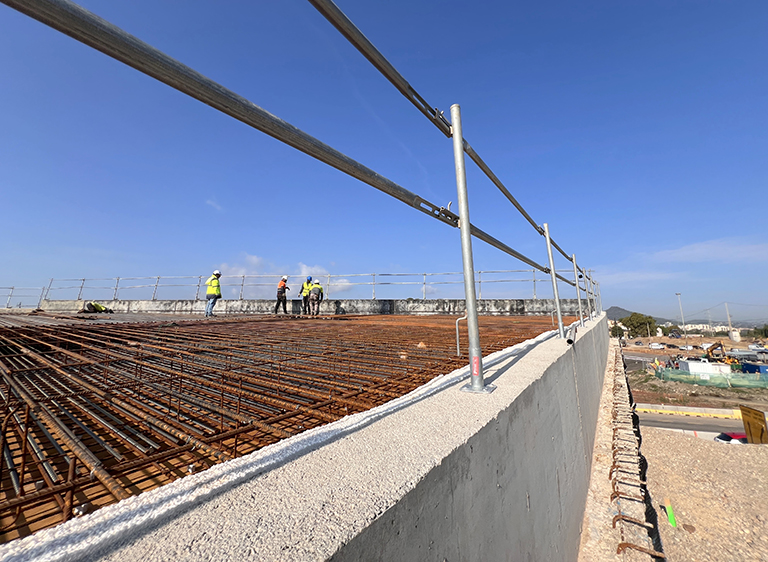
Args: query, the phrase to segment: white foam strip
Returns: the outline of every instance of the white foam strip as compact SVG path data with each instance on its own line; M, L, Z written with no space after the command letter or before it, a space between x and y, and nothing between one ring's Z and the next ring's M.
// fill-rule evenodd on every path
M17 562L33 560L43 562L77 561L89 551L108 546L125 536L138 533L142 527L163 519L169 519L174 512L189 508L246 480L275 468L309 451L361 428L385 416L457 383L469 376L469 365L439 377L401 397L367 411L350 415L329 424L312 429L239 458L219 464L156 489L100 509L91 514L36 533L31 536L0 546L0 561ZM557 331L548 331L534 338L492 354L483 359L484 371L512 357L526 353L532 348L556 335Z

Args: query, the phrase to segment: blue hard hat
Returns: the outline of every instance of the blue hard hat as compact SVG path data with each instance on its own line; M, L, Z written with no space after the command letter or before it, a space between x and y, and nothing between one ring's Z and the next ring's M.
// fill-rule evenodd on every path
M307 278L307 281L311 281L312 279L311 275L310 277L309 275Z

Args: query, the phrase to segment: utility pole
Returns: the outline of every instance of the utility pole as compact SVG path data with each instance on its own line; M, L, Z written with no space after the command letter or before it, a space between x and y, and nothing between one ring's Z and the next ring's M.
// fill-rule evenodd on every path
M683 326L685 337L685 343L686 351L688 347L687 332L687 330L685 324L685 323L681 301L681 293L677 292L679 293L674 293L676 294L678 298Z
M725 305L728 322L729 329L729 333L728 334L729 340L733 340L732 335L733 330L732 329L731 318L730 316L727 302L726 301Z

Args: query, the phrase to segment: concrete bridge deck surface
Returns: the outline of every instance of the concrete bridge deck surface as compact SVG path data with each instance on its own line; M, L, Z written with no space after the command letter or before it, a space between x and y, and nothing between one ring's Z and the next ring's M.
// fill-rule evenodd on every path
M400 399L307 432L283 442L101 510L93 514L0 548L0 560L328 560L575 560L590 468L592 445L607 348L607 332L604 315L580 331L574 347L548 334L485 358L486 381L498 387L491 395L459 392L467 376L466 368L447 374Z

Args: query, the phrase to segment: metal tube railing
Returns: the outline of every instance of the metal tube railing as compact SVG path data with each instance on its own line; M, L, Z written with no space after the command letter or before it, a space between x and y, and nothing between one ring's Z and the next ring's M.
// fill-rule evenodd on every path
M39 291L37 302L49 299L56 300L57 293L76 290L79 299L94 300L108 299L117 300L143 300L139 297L126 295L142 290L151 290L144 298L148 300L163 300L159 293L172 289L189 289L191 297L185 297L176 292L173 298L193 298L199 301L204 276L148 276L136 277L58 279L52 278L45 287L24 288L28 291ZM417 273L373 273L351 274L325 274L325 290L327 299L332 288L344 290L356 287L370 286L372 290L371 296L375 299L379 287L421 286L421 298L426 300L428 287L464 284L462 272ZM504 284L533 283L533 297L538 299L536 269L517 269L513 270L479 270L475 272L478 287ZM228 283L226 274L222 279L221 287L235 290L235 299L242 300L247 299L249 290L256 288L273 287L281 275L276 274L235 275L236 282ZM21 296L19 287L0 287L0 299L8 291L8 307L12 296ZM288 278L304 277L304 273L293 273ZM573 273L566 270L558 270L557 278L562 278L561 273ZM530 275L515 279L514 274ZM409 277L419 279L396 281ZM366 277L370 280L354 280ZM167 282L180 280L189 282ZM589 284L589 279L585 277L585 282ZM437 280L436 277L449 278ZM569 284L575 284L568 278ZM28 298L34 295L24 294ZM588 289L580 288L588 293Z
M373 44L369 41L356 25L330 0L308 0L312 5L380 72L424 115L447 137L451 137L451 125L445 118L442 111L429 105ZM505 196L537 232L543 236L544 232L542 227L538 225L465 139L463 139L463 150ZM553 240L549 241L566 259L570 260L570 256Z
M433 204L268 112L81 7L68 0L0 0L5 4L106 54L184 93L353 177L450 226L458 227L458 216L447 209ZM426 102L330 0L310 0L372 63L404 95L448 137L453 133L451 125L439 110L431 108ZM468 231L477 238L538 270L575 287L579 279L570 280L553 271L554 265L544 266L525 256L474 225L469 224ZM462 138L461 148L481 169L540 234L545 234L468 143ZM597 310L599 296L590 277L591 297ZM549 241L566 259L571 259L558 244ZM155 279L152 299L156 299L160 277ZM82 297L86 280L80 279L78 298ZM241 286L241 299L246 284L244 277ZM112 294L118 295L119 278ZM427 295L424 287L423 298Z

